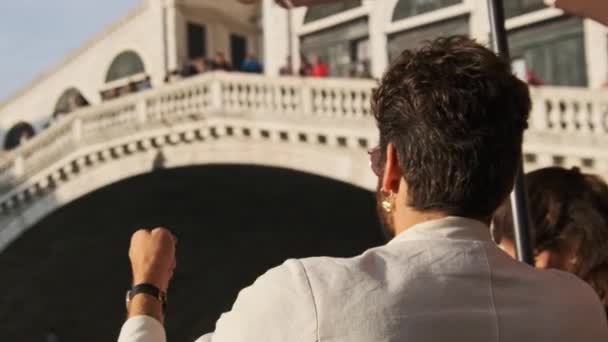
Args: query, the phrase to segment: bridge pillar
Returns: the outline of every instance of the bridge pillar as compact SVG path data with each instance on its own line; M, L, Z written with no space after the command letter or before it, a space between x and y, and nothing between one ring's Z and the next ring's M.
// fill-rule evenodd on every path
M288 14L286 10L278 6L274 0L263 0L263 16L262 21L263 27L264 71L267 76L277 76L281 67L286 64L286 61L289 54L288 49L288 40L292 38L288 36L288 22L287 18ZM295 63L295 57L292 61L292 69Z
M608 73L608 65L606 61L608 58L608 50L606 47L608 43L607 31L606 27L599 23L589 19L584 20L585 40L585 50L587 67L588 81L589 86L593 88L601 87L607 81L606 76Z
M384 29L391 20L387 20L385 13L387 12L385 7L390 1L374 1L367 4L371 9L369 20L368 22L370 35L369 38L369 46L372 77L380 78L389 64L387 52L388 39Z

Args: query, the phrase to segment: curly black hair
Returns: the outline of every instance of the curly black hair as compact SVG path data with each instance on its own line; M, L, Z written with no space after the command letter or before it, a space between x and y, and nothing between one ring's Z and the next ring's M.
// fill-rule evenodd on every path
M511 190L521 158L521 146L531 107L528 86L513 75L509 62L473 40L463 36L451 36L426 42L417 50L404 50L383 76L372 98L372 107L380 134L380 146L383 153L390 142L396 149L400 167L408 187L408 206L420 211L436 211L467 217L489 219Z

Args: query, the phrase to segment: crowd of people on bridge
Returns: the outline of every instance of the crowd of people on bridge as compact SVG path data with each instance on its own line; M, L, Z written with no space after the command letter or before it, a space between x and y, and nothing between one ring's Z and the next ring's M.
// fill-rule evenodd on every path
M288 56L284 65L279 70L279 74L283 76L297 76L304 77L325 78L333 75L331 68L323 58L317 55L312 56L312 63L306 55L301 54L300 67L296 70L293 64L293 60L291 56ZM372 78L369 61L365 60L363 61L353 62L348 69L348 77L353 78Z
M241 65L235 66L229 61L228 61L223 52L217 52L212 60L207 59L204 57L198 57L191 60L179 70L172 70L165 78L165 83L172 83L182 79L212 71L239 72L258 74L263 73L263 65L253 53L250 53L246 56Z
M529 86L512 74L510 64L486 48L461 35L429 41L418 50L405 50L384 75L372 96L372 108L379 134L379 146L370 151L371 170L377 177L377 210L389 242L352 258L320 257L290 260L266 273L240 293L230 311L220 317L213 333L202 336L197 342L284 341L447 341L558 342L575 341L596 342L608 340L608 323L606 315L608 284L608 186L598 177L582 173L579 169L545 168L526 175L530 204L531 232L535 268L515 260L513 222L508 201L522 158L521 147L531 108ZM129 250L133 279L127 307L128 317L120 332L119 342L165 341L164 312L166 296L175 268L176 239L168 228L156 228L134 232Z

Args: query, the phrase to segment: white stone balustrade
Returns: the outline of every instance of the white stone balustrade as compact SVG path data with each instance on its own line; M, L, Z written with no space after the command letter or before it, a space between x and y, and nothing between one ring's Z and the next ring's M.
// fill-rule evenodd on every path
M256 164L291 168L330 177L372 190L376 183L368 167L366 151L376 143L377 135L370 107L371 90L375 85L375 81L350 79L274 78L243 73L210 73L80 110L64 118L0 160L0 250L22 232L54 209L104 185L160 167L174 167L197 164L220 163ZM585 171L608 176L608 155L604 148L608 143L608 92L583 89L542 87L532 89L533 109L524 145L526 170L553 165L576 166Z

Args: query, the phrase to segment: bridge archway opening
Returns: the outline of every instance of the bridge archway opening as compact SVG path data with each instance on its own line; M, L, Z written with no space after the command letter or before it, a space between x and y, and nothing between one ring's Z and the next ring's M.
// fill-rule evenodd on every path
M382 243L373 194L360 188L323 177L285 169L243 165L208 165L156 171L121 181L100 189L62 207L38 223L7 248L0 256L0 269L5 270L3 276L9 307L26 307L30 309L16 311L0 329L0 334L12 340L34 339L38 337L32 327L56 327L62 339L77 340L83 336L92 341L105 341L114 339L124 317L124 303L120 300L130 282L127 252L130 234L140 227L168 226L178 237L178 265L170 292L168 340L193 340L202 333L212 331L220 313L229 310L239 290L252 283L257 276L287 259L323 255L349 257ZM96 336L90 336L91 322L95 324ZM62 307L61 314L48 308ZM80 285L87 283L87 290Z

